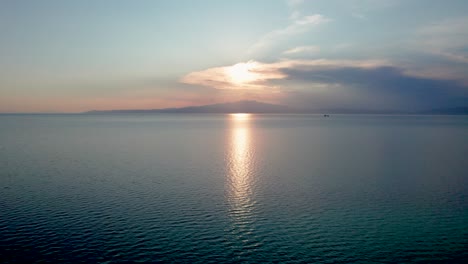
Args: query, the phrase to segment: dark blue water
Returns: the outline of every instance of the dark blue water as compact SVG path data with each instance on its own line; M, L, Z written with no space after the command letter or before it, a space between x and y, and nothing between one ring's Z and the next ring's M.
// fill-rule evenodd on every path
M428 116L334 116L327 118L311 115L122 115L104 116L66 115L2 115L0 122L0 263L65 263L69 262L98 263L133 262L235 263L273 262L278 263L345 263L462 262L468 259L468 117Z

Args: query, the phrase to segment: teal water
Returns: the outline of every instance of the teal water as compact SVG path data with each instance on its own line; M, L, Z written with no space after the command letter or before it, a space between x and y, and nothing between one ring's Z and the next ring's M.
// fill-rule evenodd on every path
M0 115L0 263L119 263L123 262L238 263L459 263L468 261L468 116L371 116L333 115L328 118L316 115Z

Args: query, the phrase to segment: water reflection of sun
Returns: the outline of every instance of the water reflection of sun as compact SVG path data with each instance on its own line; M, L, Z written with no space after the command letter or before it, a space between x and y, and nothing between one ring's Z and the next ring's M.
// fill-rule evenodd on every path
M249 120L251 114L247 113L235 113L230 115L232 118L232 120L235 126L236 124L238 128L238 124L235 123L239 121L244 121Z
M252 152L250 138L250 132L249 123L251 116L251 114L239 113L230 115L230 123L231 129L229 146L228 163L227 161L228 171L227 179L228 185L228 199L231 206L232 213L237 217L244 218L249 216L252 205L252 181L251 177L252 171Z

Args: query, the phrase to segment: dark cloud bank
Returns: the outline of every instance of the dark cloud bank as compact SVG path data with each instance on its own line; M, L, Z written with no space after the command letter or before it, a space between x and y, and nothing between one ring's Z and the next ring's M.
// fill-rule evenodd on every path
M334 109L338 108L370 110L421 111L445 108L451 108L468 107L468 88L455 80L443 80L411 76L407 75L399 68L387 66L372 68L342 67L330 69L305 68L299 69L289 68L281 70L289 76L288 81L303 83L306 88L300 92L291 92L286 100L288 104L295 104L305 107L311 108ZM319 93L314 93L314 84L326 85L327 91ZM344 96L342 91L337 94L333 94L337 85L353 96Z

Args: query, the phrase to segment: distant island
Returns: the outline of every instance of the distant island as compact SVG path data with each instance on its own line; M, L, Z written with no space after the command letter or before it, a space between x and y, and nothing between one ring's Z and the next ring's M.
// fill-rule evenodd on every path
M141 109L137 110L117 110L91 111L85 113L89 114L100 114L107 113L105 114L120 113L298 113L303 112L302 110L293 108L287 106L265 103L252 100L244 100L235 102L205 105L201 106L194 106L178 108L149 109L145 110Z
M152 113L296 113L331 114L403 114L440 115L468 115L468 107L440 108L421 111L412 111L384 110L354 109L335 108L329 109L313 109L293 108L288 106L261 102L253 100L244 100L234 102L185 107L179 108L143 109L115 110L96 110L85 112L83 114L113 114Z

